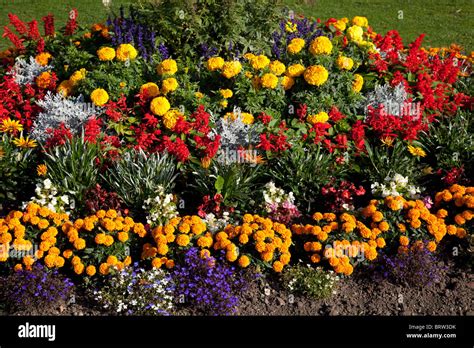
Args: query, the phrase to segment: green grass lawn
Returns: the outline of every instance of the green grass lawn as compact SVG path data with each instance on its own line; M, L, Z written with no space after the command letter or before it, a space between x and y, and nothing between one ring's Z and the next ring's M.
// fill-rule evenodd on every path
M330 17L352 17L356 15L363 15L368 17L370 25L378 32L383 33L391 29L395 29L399 31L406 42L414 40L420 33L426 33L425 45L434 46L446 46L452 43L457 43L465 47L468 52L474 49L474 27L469 19L474 16L474 0L328 0L282 0L297 12L309 16L318 17L324 20ZM89 24L99 21L104 21L108 13L101 0L0 0L0 26L2 27L8 23L7 13L16 13L23 20L39 19L50 12L56 15L58 25L64 25L70 9L75 6L79 11L79 20L81 24ZM111 8L116 11L121 4L125 4L136 1L130 0L111 0ZM0 49L8 46L6 39L0 38Z

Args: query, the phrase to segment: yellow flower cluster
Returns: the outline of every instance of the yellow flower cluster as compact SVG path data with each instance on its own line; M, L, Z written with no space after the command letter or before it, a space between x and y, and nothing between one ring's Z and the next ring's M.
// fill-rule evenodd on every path
M146 92L148 97L152 98L158 96L160 92L159 88L156 83L151 82L150 82L143 84L140 88L140 94L144 94L145 90Z
M152 259L152 266L159 269L163 264L168 268L174 267L174 262L172 259L178 251L188 249L193 246L198 246L203 254L209 255L209 249L213 243L213 238L211 233L207 231L207 226L199 216L191 216L177 217L170 219L166 225L155 227L152 231L152 236L156 244L155 246L149 243L144 244L141 256L142 259Z
M245 214L243 217L243 224L237 226L229 225L222 231L218 232L215 237L214 250L226 250L226 258L229 262L233 262L237 261L240 267L247 267L252 261L259 262L263 261L265 265L271 266L275 272L281 272L285 266L290 262L291 255L289 249L292 243L291 232L286 226L280 223L274 222L268 218L264 218L257 215Z

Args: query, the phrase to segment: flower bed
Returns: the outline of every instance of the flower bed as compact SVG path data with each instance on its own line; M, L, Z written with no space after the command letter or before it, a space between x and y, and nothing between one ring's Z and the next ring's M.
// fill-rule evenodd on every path
M73 10L65 27L57 31L52 14L43 18L44 34L40 33L37 20L26 24L12 14L4 35L12 41L12 48L1 53L0 112L0 271L5 274L31 272L70 276L77 286L92 289L92 298L101 305L126 314L173 314L173 302L192 304L203 313L232 314L238 305L236 294L255 279L255 272L274 277L303 293L320 298L331 294L335 276L348 277L358 268L369 273L368 264L394 265L391 258L408 258L407 264L424 260L420 253L436 254L441 244L459 243L464 251L471 241L474 194L472 183L472 54L466 57L458 46L438 49L422 47L423 36L406 46L395 30L382 35L373 31L365 17L318 20L272 13L260 28L245 21L241 8L233 8L232 18L244 22L237 33L225 25L219 34L196 31L196 41L185 41L187 33L170 29L176 18L159 16L163 31L150 19L174 4L165 1L161 6L133 7L87 29L78 25L78 12ZM241 1L247 12L260 13L259 5ZM141 288L150 302L148 306L133 294ZM113 288L126 286L131 296L122 298ZM219 4L211 4L209 8L219 13ZM199 1L195 11L205 11ZM298 262L309 263L309 271Z

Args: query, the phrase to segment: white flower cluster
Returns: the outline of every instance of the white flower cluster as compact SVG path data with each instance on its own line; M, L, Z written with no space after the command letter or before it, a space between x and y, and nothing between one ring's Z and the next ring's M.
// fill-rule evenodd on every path
M36 61L34 57L30 56L28 61L24 59L18 57L12 69L9 73L10 74L14 75L16 83L22 86L31 83L43 72L52 70L53 66L49 65L43 66Z
M36 196L31 198L32 199L28 202L23 203L23 209L30 203L35 203L41 206L46 207L52 211L60 213L64 212L69 214L73 210L75 209L75 200L66 194L60 195L58 189L52 183L50 179L45 179L44 181L37 184L35 190Z
M213 234L219 231L222 231L225 227L231 223L230 218L229 212L224 212L222 217L220 218L216 218L215 214L211 213L207 214L203 220L206 224L209 232Z
M116 273L110 278L110 282L106 284L98 290L93 291L95 300L101 304L103 308L127 315L153 315L160 314L167 315L173 307L172 285L171 280L163 270L154 268L147 271L142 268L128 267Z
M420 188L410 184L409 185L408 178L397 173L392 177L385 177L384 183L380 183L376 182L371 185L372 194L376 196L382 197L393 196L399 196L401 195L407 198L414 199L418 198L421 192Z
M271 181L265 185L265 190L263 191L263 195L267 212L271 212L275 206L286 205L294 205L295 198L294 197L293 192L286 193L284 190L275 186L274 182Z
M62 122L73 134L78 134L89 118L99 113L101 109L92 104L84 102L83 96L67 98L58 93L52 93L49 91L42 100L36 102L43 110L37 117L33 125L32 130L31 137L39 142L43 142L48 138L47 129L57 129Z
M326 271L319 267L313 269L312 265L306 264L306 271L311 270L312 274L318 274L318 276L308 277L307 272L302 272L304 266L302 265L296 273L294 277L287 282L287 287L290 292L302 292L307 294L311 293L316 294L336 294L335 285L340 279L336 273L332 270Z
M168 220L178 215L176 204L173 199L173 194L166 194L164 189L162 186L158 186L157 193L154 198L149 198L144 201L142 208L148 213L146 218L148 223L152 226L161 225L165 224Z

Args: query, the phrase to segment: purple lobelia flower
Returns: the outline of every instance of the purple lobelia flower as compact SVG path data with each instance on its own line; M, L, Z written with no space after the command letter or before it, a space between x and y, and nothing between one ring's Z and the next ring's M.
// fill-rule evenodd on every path
M218 259L211 257L201 257L197 248L190 248L184 256L184 262L175 266L171 273L172 278L175 285L175 291L178 298L184 298L185 302L192 305L197 309L207 314L216 315L226 315L235 313L236 308L239 302L238 294L247 287L247 279L233 267L225 263L222 259Z

